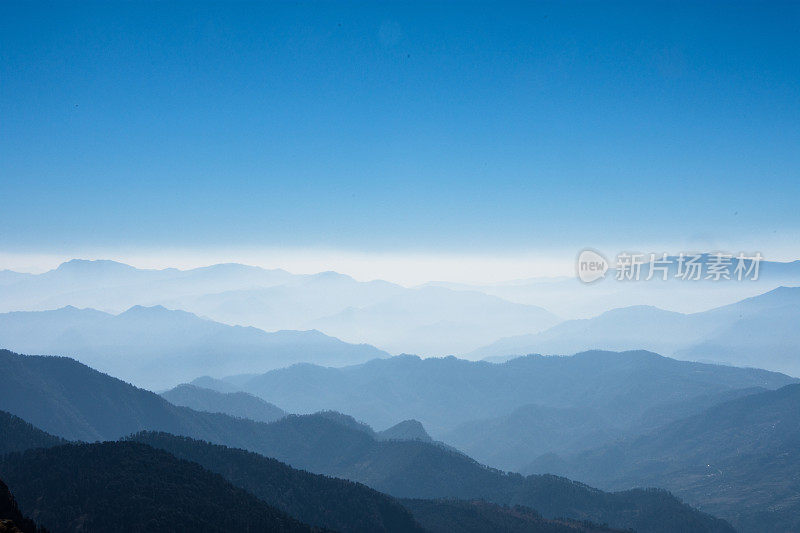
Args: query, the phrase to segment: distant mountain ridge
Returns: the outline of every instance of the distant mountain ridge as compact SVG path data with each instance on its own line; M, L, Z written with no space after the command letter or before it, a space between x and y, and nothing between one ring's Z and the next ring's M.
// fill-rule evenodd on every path
M246 418L261 422L272 422L288 414L278 407L250 394L242 392L223 393L189 384L183 384L164 392L160 395L174 405L188 407L198 411L202 411L214 413L222 413L237 417Z
M542 307L509 302L500 298L475 291L458 291L436 287L423 287L407 290L368 306L358 308L350 307L338 313L311 321L311 326L341 338L352 341L369 339L373 343L395 353L403 352L437 356L463 353L481 344L482 339L496 338L506 332L527 332L540 331L557 323L561 320Z
M707 281L683 281L675 277L678 258L673 258L668 280L664 281L657 275L647 282L647 266L642 269L639 281L618 281L612 268L603 281L583 285L575 276L555 278L534 278L479 284L436 282L425 284L460 290L478 291L514 302L541 306L561 316L573 318L591 318L613 309L655 304L664 309L684 313L695 313L726 305L770 291L780 286L800 286L800 260L789 262L761 261L758 279ZM707 254L699 262L706 263L708 258Z
M362 282L335 272L301 275L237 264L222 264L188 270L143 270L112 261L71 260L46 273L33 275L5 271L0 277L0 311L57 309L69 305L118 313L137 305L148 307L160 305L173 309L182 309L226 324L252 326L269 331L316 329L350 343L369 343L392 353L416 353L427 356L459 355L467 357L535 353L573 353L587 349L645 349L677 355L676 335L636 336L635 328L627 332L630 342L641 338L650 342L568 345L559 350L535 350L527 342L497 340L538 334L562 321L551 309L564 316L590 316L613 309L655 302L672 309L707 309L709 305L723 305L787 284L800 284L800 261L792 263L763 262L761 281L693 284L677 282L666 285L654 283L625 284L613 281L585 287L574 279L528 280L482 285L432 283L410 288L380 280ZM730 361L747 360L743 353ZM714 344L715 356L724 352ZM495 342L500 353L491 353ZM686 358L704 359L694 353ZM786 366L769 367L786 371Z
M752 387L775 388L798 381L787 376L766 371L680 361L643 351L617 352L592 351L564 357L527 356L499 364L469 361L452 357L423 359L413 356L399 356L341 368L326 368L314 365L302 364L257 375L240 376L229 381L236 387L273 402L294 413L310 413L329 408L345 412L375 427L388 427L400 420L415 419L420 421L436 440L445 440L448 431L465 422L503 416L524 405L537 404L545 407L591 409L601 416L609 427L624 426L639 419L649 408L716 392Z
M707 361L769 369L800 377L800 332L796 326L800 321L800 287L780 287L766 293L701 313L685 314L667 311L650 306L635 306L611 310L591 319L569 320L540 333L501 339L469 354L477 358L537 353L548 354L567 354L589 349L626 350L635 349L647 349L682 359Z
M183 271L173 268L158 270L139 269L116 261L74 259L63 263L56 268L41 274L17 276L12 283L5 283L0 291L1 311L24 310L40 310L71 305L78 307L93 307L118 312L136 305L153 305L161 303L160 298L172 298L190 294L204 293L254 286L267 286L283 283L294 276L283 270L269 270L237 264L220 264Z
M138 305L149 307L160 305L173 309L183 309L225 324L251 326L270 331L316 329L356 344L369 343L393 352L415 352L428 355L444 355L471 350L503 336L539 331L558 322L559 318L540 307L511 302L476 291L455 290L437 287L408 288L381 280L358 281L347 275L331 272L303 275L236 264L223 264L183 271L177 269L145 270L112 261L71 260L46 273L34 275L7 273L0 277L0 311L40 311L70 306L99 309L117 314Z
M315 360L334 366L353 364L389 355L373 346L349 344L316 331L289 331L267 332L251 327L230 326L199 317L186 311L170 310L160 306L150 307L135 306L117 316L92 309L78 309L70 307L49 311L0 313L0 346L20 352L47 354L67 353L96 368L140 385L156 389L164 389L208 373L224 374L277 368L301 361Z

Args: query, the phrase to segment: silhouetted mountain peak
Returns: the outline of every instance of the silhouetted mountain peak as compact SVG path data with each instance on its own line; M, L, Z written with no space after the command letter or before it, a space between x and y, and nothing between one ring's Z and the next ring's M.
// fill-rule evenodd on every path
M213 390L224 393L235 392L239 391L236 387L229 383L209 376L201 376L190 382L190 384L202 388Z
M119 262L111 260L97 260L74 259L61 263L55 270L61 272L117 272L126 271L128 272L137 270L135 267Z
M322 419L331 421L341 426L363 432L373 437L375 436L374 430L368 425L355 419L355 418L337 411L329 410L324 410L308 415L304 415L302 416L308 419Z
M401 422L385 430L378 433L379 438L386 440L419 440L431 443L432 439L423 426L422 423L414 419L409 419Z
M120 317L143 316L162 316L169 315L178 316L178 315L195 317L199 319L195 314L179 310L171 310L161 305L146 306L140 305L135 305L116 316Z
M778 303L800 303L800 287L780 286L779 287L760 295L744 300L745 302L749 301L758 300L765 302Z
M170 390L162 393L160 395L174 405L187 407L200 411L215 413L221 413L242 418L246 418L260 422L271 422L277 420L286 415L285 411L274 405L248 393L239 391L235 392L221 392L207 388L203 388L193 384L182 384Z
M34 311L34 313L49 313L65 315L71 315L75 316L79 315L92 316L113 316L108 313L95 309L89 308L81 308L71 305L67 305L65 306L54 310L42 311Z

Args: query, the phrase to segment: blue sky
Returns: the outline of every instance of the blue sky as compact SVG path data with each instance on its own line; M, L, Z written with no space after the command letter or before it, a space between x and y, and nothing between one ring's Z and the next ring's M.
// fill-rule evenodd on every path
M148 250L324 248L359 253L434 253L504 254L570 250L588 246L679 248L759 249L787 258L800 240L800 3L519 4L331 3L310 4L2 3L0 13L0 254L75 254L88 250L109 254L124 247Z

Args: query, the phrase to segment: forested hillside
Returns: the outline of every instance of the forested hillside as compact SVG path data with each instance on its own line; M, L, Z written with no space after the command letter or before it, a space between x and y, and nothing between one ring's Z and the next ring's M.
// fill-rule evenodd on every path
M15 496L23 512L54 533L81 531L187 531L210 532L251 531L302 532L313 530L196 464L181 460L163 451L135 442L107 442L95 444L69 444L47 449L36 449L5 456L0 463L0 478L4 479Z

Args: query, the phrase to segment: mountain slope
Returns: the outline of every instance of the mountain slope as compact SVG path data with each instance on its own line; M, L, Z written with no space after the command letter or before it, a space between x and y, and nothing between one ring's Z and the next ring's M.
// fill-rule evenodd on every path
M550 520L542 518L540 514L533 510L522 506L501 506L481 501L439 500L420 500L406 499L401 502L412 511L416 519L431 533L449 533L456 530L462 533L481 533L499 531L506 533L575 533L580 532L597 533L615 530L590 523L565 520Z
M359 363L388 355L372 346L348 344L316 331L289 331L267 332L253 328L231 326L203 319L190 313L157 307L135 306L116 316L90 309L63 308L51 311L31 312L16 312L0 314L0 346L26 353L55 354L69 354L89 365L142 386L160 390L208 373L221 375L245 372L264 371L303 361L314 361L333 366Z
M0 349L0 372L4 377L4 386L0 388L0 409L17 416L54 435L73 440L112 440L143 430L157 430L245 447L257 438L252 435L252 428L258 426L257 422L244 419L236 419L226 415L194 411L188 408L173 405L160 396L94 370L72 359L63 357L19 355Z
M246 490L269 504L306 523L339 531L414 531L418 528L409 513L393 499L360 484L297 470L277 461L249 452L165 433L141 432L127 439L162 449L179 458L197 463L209 470L220 474L235 486ZM9 414L0 412L0 456L7 451L23 451L27 449L43 447L51 448L65 443L62 439L56 438Z
M23 516L19 509L15 499L4 482L0 479L0 533L37 533L37 527L33 521Z
M174 405L188 407L195 410L216 413L222 413L237 417L246 418L261 422L272 422L286 415L286 412L278 407L250 394L242 392L223 393L189 384L183 384L161 394L161 396Z
M534 404L522 406L503 416L466 422L445 434L443 440L483 463L511 471L528 472L527 466L540 456L549 453L570 454L612 442L620 438L644 434L667 423L698 413L710 407L737 398L766 391L761 386L705 393L672 402L660 403L649 408L637 419L621 425L613 425L596 409L590 406L580 407L565 407L543 406Z
M274 459L269 459L254 453L163 433L144 432L134 435L128 439L162 449L182 459L195 462L212 471L220 474L234 485L244 489L288 514L312 525L339 531L386 531L409 532L421 530L408 511L392 498L360 484L294 469Z
M52 532L73 531L193 531L214 532L254 530L261 531L302 532L311 529L196 464L180 460L165 452L139 443L127 442L108 442L93 444L69 444L48 449L37 449L6 456L0 461L0 474L10 487L23 511Z
M598 442L609 442L620 436L622 431L609 424L594 408L561 408L531 404L519 407L507 415L495 418L477 420L463 423L444 435L443 440L482 462L505 470L518 471L540 455L556 450L578 450L587 448Z
M712 333L697 342L676 351L676 356L685 359L708 358L739 365L774 369L800 377L800 329L796 328L800 320L800 287L781 287L769 293L709 312L710 316L718 319L724 317L727 321Z
M540 510L544 516L562 516L608 523L621 527L632 527L642 531L672 531L680 524L690 524L692 531L729 531L728 525L698 513L663 491L634 491L610 494L558 477L508 475L482 466L461 454L437 445L416 441L380 441L360 429L323 415L289 416L273 423L259 426L255 451L302 469L361 482L375 489L398 497L433 498L485 499L492 502L524 505Z
M34 448L46 448L66 443L63 439L49 434L39 429L22 419L7 412L0 410L0 456L12 452L22 451Z
M543 457L531 467L535 471L548 471L577 476L591 483L614 489L645 485L664 486L707 511L726 518L743 531L779 530L786 531L800 529L800 454L800 385L794 384L777 390L750 395L717 405L699 414L667 425L650 434L565 458Z

